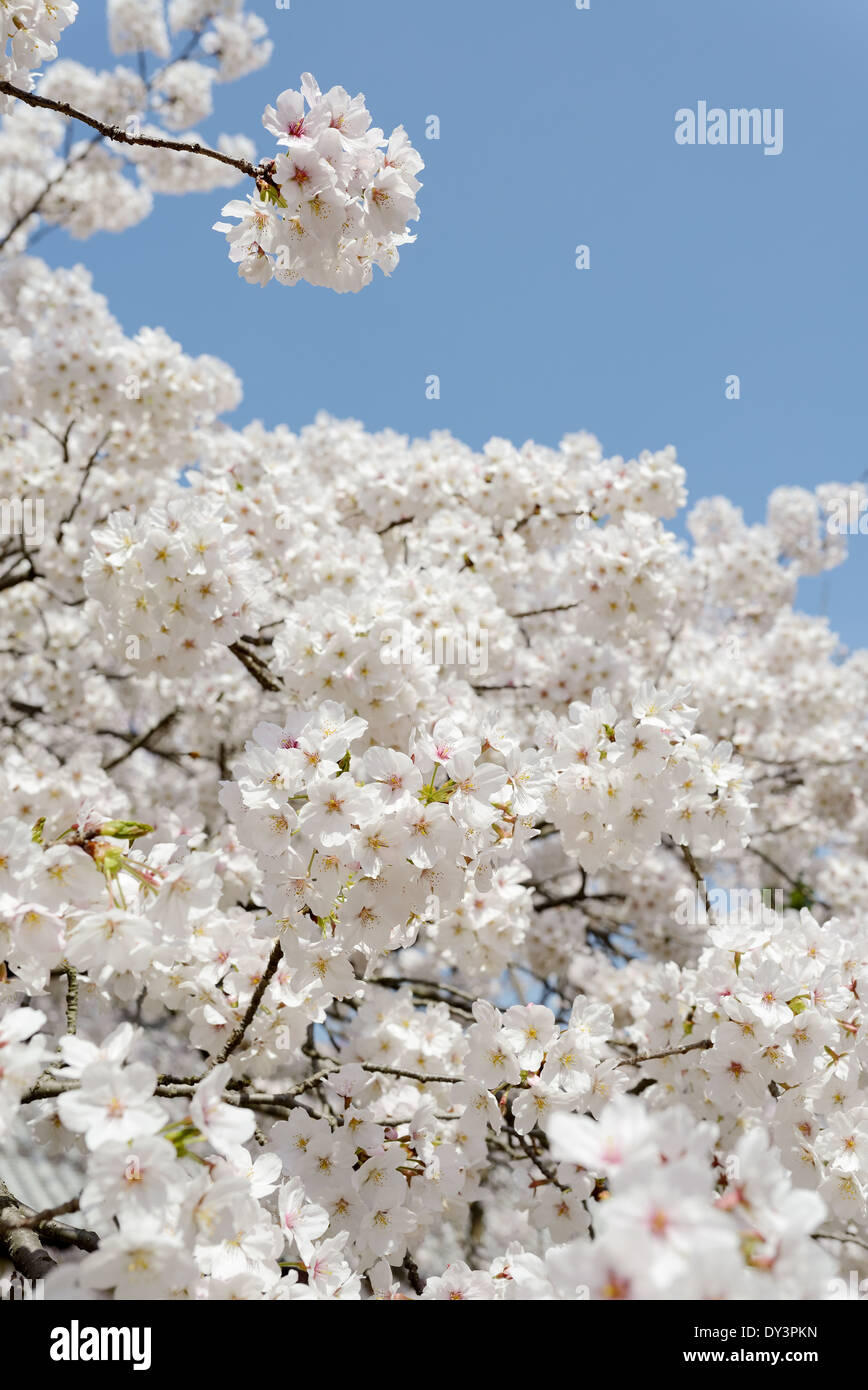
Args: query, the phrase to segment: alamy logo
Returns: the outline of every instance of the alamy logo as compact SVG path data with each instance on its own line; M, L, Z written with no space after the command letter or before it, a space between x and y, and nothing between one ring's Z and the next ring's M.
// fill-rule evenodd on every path
M847 495L830 498L826 505L827 510L826 529L830 535L868 534L868 498L862 490L852 489Z
M0 498L0 536L22 536L29 546L40 546L44 539L44 500L40 498L16 498Z
M430 626L418 628L404 618L401 629L384 627L380 635L380 660L385 664L414 664L419 658L426 658L441 667L466 666L482 677L488 672L488 630L474 622L448 629Z
M689 108L682 108L675 112L675 141L681 145L762 145L764 155L779 155L783 149L783 108L709 108L705 100L698 102L696 112Z
M715 915L720 919L739 926L759 926L767 924L771 913L780 919L785 911L784 895L782 889L708 889L704 880L700 880L696 890L683 886L676 891L674 919L677 924L687 926L707 926Z
M148 1370L151 1365L151 1329L135 1327L80 1327L78 1320L72 1320L70 1327L55 1327L51 1333L50 1358L55 1361L132 1361L134 1370Z
M854 1300L865 1301L868 1296L868 1279L860 1279L857 1271L850 1269L848 1280L841 1278L830 1279L827 1284L828 1296L829 1300Z
M0 1301L36 1301L44 1299L44 1281L40 1279L28 1280L17 1271L7 1275L0 1276Z

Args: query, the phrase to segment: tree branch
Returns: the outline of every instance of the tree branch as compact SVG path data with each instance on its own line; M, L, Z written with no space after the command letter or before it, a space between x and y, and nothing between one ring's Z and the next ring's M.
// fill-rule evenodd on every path
M0 1178L0 1243L7 1251L14 1268L27 1279L42 1279L57 1264L44 1248L43 1241L59 1246L74 1246L88 1252L97 1250L100 1238L94 1232L56 1221L53 1216L74 1209L72 1203L66 1203L60 1208L37 1212L14 1197L4 1182Z
M409 1252L404 1256L403 1266L408 1278L408 1280L415 1293L420 1296L424 1293L425 1284L421 1277L417 1266Z
M282 689L282 685L271 673L269 669L254 652L248 650L238 642L234 642L228 645L228 650L235 656L254 678L263 689L273 693L278 692Z
M431 1075L387 1066L371 1064L362 1064L362 1070L374 1074L380 1074L425 1083L460 1084L466 1079L460 1076L438 1075Z
M617 1065L622 1066L638 1066L650 1061L670 1057L684 1055L693 1051L710 1049L713 1045L711 1039L702 1039L676 1048L653 1053L640 1054L634 1057L622 1059Z
M711 907L707 887L697 865L691 849L685 844L681 844L680 848L684 859L694 879L695 885L702 893L707 921L712 926L716 925L716 917L714 911Z
M30 555L25 550L15 561L11 568L0 580L0 592L22 583L28 582L41 577L36 570ZM17 574L13 573L22 560L26 560L29 567L27 573Z
M111 426L105 433L87 460L83 470L76 496L70 508L58 525L55 538L58 543L61 541L65 528L73 519L82 499L86 483L100 451L111 433ZM67 443L69 431L67 429L67 434L63 442L65 459L68 463Z
M234 168L256 180L264 178L264 170L246 161L195 143L143 135L133 135L118 127L109 125L74 108L68 104L44 97L34 92L24 92L7 81L0 81L0 92L35 107L54 111L68 118L77 120L95 130L103 137L117 143L166 149L201 155L218 161Z
M0 241L0 251L4 248L21 226L39 211L46 197L53 189L59 185L70 169L87 157L99 140L95 139L82 151L73 157L67 159L65 164L58 174L47 182L41 191L30 205L14 219L10 227ZM16 95L24 95L19 93L16 88Z
M75 1035L77 1028L77 1022L79 994L77 969L66 963L61 968L67 979L66 1004L66 1031L68 1035Z
M396 527L412 523L416 519L413 517L401 517L393 520L384 527L375 533L381 536L386 534Z
M123 762L139 749L146 746L150 739L167 728L178 717L180 710L176 708L165 715L152 727L142 734L133 738L126 749L120 754L103 765L103 770L108 772Z
M241 1022L234 1030L219 1053L211 1059L206 1069L206 1073L227 1060L243 1041L247 1029L253 1020L267 988L277 969L282 956L282 947L279 937L274 944L266 967L253 993Z
M510 615L516 620L524 619L528 617L574 610L581 605L577 602L573 603L540 608Z

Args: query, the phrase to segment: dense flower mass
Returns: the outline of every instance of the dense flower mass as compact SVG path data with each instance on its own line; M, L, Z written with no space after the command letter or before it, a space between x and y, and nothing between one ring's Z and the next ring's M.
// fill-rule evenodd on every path
M262 616L256 591L271 578L263 568L250 561L247 542L232 535L239 528L223 519L223 509L218 499L176 498L163 507L149 509L141 519L124 512L112 513L105 526L92 532L94 548L83 569L86 592L98 604L99 618L108 642L122 649L118 654L151 669L169 668L173 674L192 674L217 644L229 646Z
M223 422L241 399L235 374L214 357L191 358L160 328L126 335L84 272L17 255L0 280L0 1173L21 1153L51 1166L67 1224L38 1227L53 1260L45 1297L458 1300L829 1299L864 1274L868 1221L868 930L859 904L868 884L868 655L843 651L827 623L793 607L798 579L844 561L845 537L829 529L830 508L858 484L778 489L757 526L721 497L691 506L685 540L670 525L687 504L686 475L670 446L626 461L581 432L552 447L493 439L477 452L445 432L412 440L322 415L299 432ZM294 220L309 234L298 171L307 159L330 228L299 275L350 289L410 215L417 162L401 134L384 147L360 100L304 82L267 116L281 146L261 205L277 240L262 249L271 273ZM174 29L203 27L229 78L260 35L236 3L124 4L109 4L113 46L164 55ZM150 88L183 125L206 94L201 73L176 86L168 68ZM137 76L96 81L80 70L81 100L119 120ZM5 141L19 122L61 119L33 110L8 116ZM345 227L367 228L350 271ZM57 220L81 230L73 192ZM384 177L393 212L367 195Z
M0 21L0 34L3 40L3 51L0 57L0 79L22 90L32 90L34 84L32 72L57 55L56 43L63 29L73 21L78 11L76 0L4 0ZM14 102L9 96L0 95L0 111L7 111Z
M420 215L414 199L420 185L415 176L424 166L401 126L386 141L382 131L373 127L361 93L353 99L341 86L322 94L311 74L303 74L300 91L285 90L265 112L262 123L276 138L281 153L268 165L268 181L262 180L256 193L227 204L222 214L241 219L237 224L217 222L214 229L228 234L231 261L237 262L240 276L262 286L273 277L290 286L302 280L341 291L357 291L370 281L376 264L388 275L398 262L398 246L414 240L406 224Z
M4 541L3 765L0 882L4 1142L57 1145L99 1248L63 1264L48 1286L116 1296L530 1298L826 1297L868 1216L868 1138L861 1080L868 939L854 909L868 825L864 654L842 660L825 623L792 610L796 576L843 557L824 541L825 495L773 496L766 526L750 527L720 498L693 508L689 550L664 525L685 503L684 475L671 448L625 463L580 434L552 449L493 440L478 455L445 434L414 442L322 417L300 433L223 427L218 413L237 404L238 384L216 359L192 360L159 331L126 338L84 275L22 259L4 281L9 370L1 375L6 493L28 478L34 504ZM140 1270L124 1251L151 1251Z

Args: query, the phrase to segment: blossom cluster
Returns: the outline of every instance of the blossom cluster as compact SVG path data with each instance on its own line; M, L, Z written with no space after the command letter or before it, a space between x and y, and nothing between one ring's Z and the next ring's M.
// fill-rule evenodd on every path
M186 30L201 35L202 52L218 59L217 68L203 68L184 59L183 69L176 65L171 83L177 83L181 99L185 100L180 73L191 66L198 71L190 75L190 86L202 82L234 80L265 65L271 57L273 45L267 38L267 27L259 15L245 13L243 0L169 0L167 14L163 0L107 0L109 40L113 52L118 55L148 51L164 61L171 56L171 36ZM168 68L160 75L162 85L168 80ZM210 97L202 114L211 114ZM165 94L172 91L163 85L159 88ZM202 70L209 76L202 80Z
M268 576L251 559L247 540L233 535L237 528L223 519L219 499L204 507L200 499L175 499L138 517L124 512L113 513L104 526L93 531L94 549L81 571L87 595L98 606L100 623L108 641L118 649L119 658L142 663L142 669L171 669L176 676L195 672L217 645L229 646L264 617L260 591Z
M74 20L79 11L74 0L12 0L4 5L0 20L3 49L0 59L0 79L26 91L33 90L32 72L57 56L57 41L64 28ZM0 95L0 111L6 111L14 104L13 99L5 95Z
M720 496L690 503L684 539L672 524L688 503L685 473L670 445L626 460L579 431L555 448L494 438L477 451L443 430L418 440L321 415L299 431L225 422L242 398L234 373L214 356L191 357L159 327L124 333L85 272L18 255L0 282L0 1162L12 1208L46 1206L38 1185L47 1164L69 1224L31 1232L58 1260L45 1282L47 1298L549 1300L824 1299L867 1268L868 1106L865 1101L868 850L868 653L843 651L827 620L794 608L798 579L844 561L847 535L827 527L831 504L860 484L776 489L758 525ZM391 261L413 215L418 159L399 130L387 144L358 98L304 81L266 113L281 152L265 165L231 243L242 273L354 288ZM108 8L115 51L149 53L144 69L102 74L58 59L40 89L122 125L132 116L175 133L207 116L212 81L231 80L267 57L263 31L236 0L114 1ZM224 176L219 161L130 145L139 182L103 142L65 144L63 117L30 108L7 113L0 137L0 181L12 226L30 203L77 236L144 217L153 191ZM172 34L199 34L197 54L172 62ZM36 3L11 7L18 20L46 18Z
M584 870L596 871L609 860L625 870L638 866L664 834L702 854L737 848L750 814L749 790L740 761L732 758L732 745L691 732L697 711L685 706L687 690L664 694L647 682L632 701L632 717L619 717L615 705L599 690L590 706L578 701L569 707L569 723L546 719L539 742L554 744L550 762L558 775L551 818L560 830L566 852L575 855Z
M864 1104L865 1024L861 1003L868 945L863 932L831 917L821 925L807 908L780 913L764 908L752 914L718 920L708 927L709 942L692 968L658 967L650 975L643 994L634 996L631 1035L643 1050L665 1051L688 1035L692 1041L706 1040L698 1066L683 1067L676 1056L648 1064L648 1072L672 1095L679 1094L698 1115L712 1108L725 1118L723 1140L735 1144L739 1134L753 1124L767 1127L795 1187L817 1192L835 1218L863 1223L868 1215L868 1134ZM738 1184L731 1185L737 1205Z
M352 98L341 86L322 93L310 73L302 74L300 90L284 90L263 115L263 125L276 137L280 152L268 165L268 174L246 201L236 200L225 205L222 215L240 219L237 223L216 222L214 229L227 234L231 260L246 281L264 286L273 278L291 286L303 280L340 291L357 291L370 282L375 265L389 275L399 261L398 247L414 240L406 224L420 216L414 197L420 186L416 174L425 166L401 126L386 140L381 130L373 127L362 94Z

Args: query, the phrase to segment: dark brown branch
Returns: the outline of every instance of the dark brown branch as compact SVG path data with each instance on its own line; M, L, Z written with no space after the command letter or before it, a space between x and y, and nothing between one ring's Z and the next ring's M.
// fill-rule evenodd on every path
M103 446L106 442L111 432L111 427L105 433L87 460L83 470L76 496L69 510L59 523L55 538L58 543L61 541L64 530L74 517L82 500L84 489L91 471ZM64 440L64 452L66 461L68 461L68 454L66 446L69 430Z
M809 892L812 904L816 903L823 908L830 909L831 905L823 899L815 895L809 884L787 872L783 867L755 845L752 839L746 848L747 852L758 858L773 870L781 875L794 891L805 891Z
M451 1084L459 1084L466 1079L460 1076L438 1075L428 1075L420 1072L416 1072L388 1066L371 1064L362 1064L362 1070L374 1074L379 1074L426 1083Z
M75 1035L77 1028L77 1023L79 996L78 977L77 970L69 964L64 964L62 971L67 980L65 1017L66 1015L66 1031L68 1035Z
M290 1113L290 1107L278 1101L274 1096L226 1089L222 1093L222 1099L225 1103L248 1109L256 1110L274 1117L286 1119ZM27 1104L40 1100L51 1099L80 1087L78 1080L54 1080L40 1082L22 1097L22 1103ZM167 1099L190 1099L195 1093L197 1083L183 1083L158 1084L153 1092L155 1096ZM65 1243L79 1243L76 1239ZM301 1102L295 1101L293 1105L300 1106Z
M35 107L54 111L68 118L77 120L95 130L103 137L117 143L166 149L205 156L232 167L256 180L263 178L263 171L247 161L211 149L200 144L142 135L133 135L124 130L107 124L76 109L66 103L43 97L35 92L24 92L6 81L0 81L0 92Z
M574 610L580 606L578 602L569 604L558 605L536 609L510 615L516 620L527 618L533 616L555 613Z
M702 893L707 921L712 926L716 925L716 916L711 906L706 883L702 876L689 846L683 843L680 847L684 859L693 877L696 886Z
M147 746L149 740L166 729L178 717L180 710L176 708L165 715L152 727L144 733L134 738L123 752L103 765L103 771L109 771L123 762L139 749Z
M558 1180L556 1171L546 1160L542 1158L531 1143L529 1137L518 1133L511 1120L507 1120L508 1132L518 1143L528 1158L532 1161L547 1180L561 1191L566 1192L569 1188Z
M226 1061L243 1041L246 1032L253 1020L267 988L277 969L282 956L282 947L279 937L274 944L266 967L253 993L241 1022L234 1030L219 1053L212 1058L206 1070L210 1070Z
M868 1251L868 1242L862 1239L857 1236L846 1233L836 1233L819 1231L812 1234L812 1238L816 1240L831 1240L842 1243L852 1244Z
M15 1269L25 1278L31 1281L41 1280L56 1266L56 1262L44 1248L37 1234L24 1227L12 1225L2 1225L0 1229L0 1249L5 1249Z
M80 1199L76 1197L54 1207L42 1210L27 1218L21 1224L30 1228L37 1228L55 1220L56 1217L79 1211Z
M235 656L254 678L263 689L272 692L278 692L282 689L282 685L271 673L269 669L254 652L248 650L239 642L234 642L228 645L228 650Z
M813 767L839 768L850 766L856 759L829 760L817 758L813 755L807 755L778 759L763 757L746 749L738 743L733 742L734 752L745 761L752 761L783 769L803 763L809 764Z
M532 689L534 687L528 683L518 684L510 682L490 684L472 684L471 688L478 693L483 693L487 691L518 690Z
M98 1248L99 1238L94 1232L67 1225L53 1219L62 1211L75 1209L71 1202L50 1211L37 1212L14 1197L0 1178L0 1245L6 1250L15 1269L27 1279L42 1279L57 1264L44 1248L43 1241L59 1246L75 1246L90 1253Z
M411 1255L408 1253L404 1256L403 1267L407 1275L408 1280L415 1293L420 1296L424 1291L425 1284L421 1277L417 1266Z
M410 523L414 521L415 517L401 517L390 522L376 533L381 536L386 534L393 529Z
M81 152L72 158L67 159L65 165L55 177L48 181L41 191L29 206L15 218L9 229L0 241L0 251L4 248L21 226L39 211L46 197L63 179L72 167L79 163L91 152L98 140L94 140ZM16 90L16 95L24 95Z
M479 996L458 989L445 982L401 975L402 976L381 976L373 977L365 982L393 989L399 989L405 986L420 986L448 993L471 1004L475 1003Z
M28 582L41 577L34 567L31 557L27 552L23 552L16 560L12 567L0 580L0 592L22 583ZM26 560L28 565L28 572L16 575L14 572L21 560Z
M640 1054L634 1057L622 1059L617 1065L622 1066L638 1066L650 1061L675 1056L680 1056L698 1050L705 1050L710 1048L714 1045L710 1039L702 1039L676 1048L653 1053Z
M545 902L538 904L534 904L534 910L539 913L555 908L570 906L580 906L587 902L616 902L625 900L626 894L611 892L585 895L582 891L556 898L548 897L544 892Z
M36 705L23 701L12 698L10 698L8 702L11 709L27 717L34 717L40 715L43 711L42 705Z

